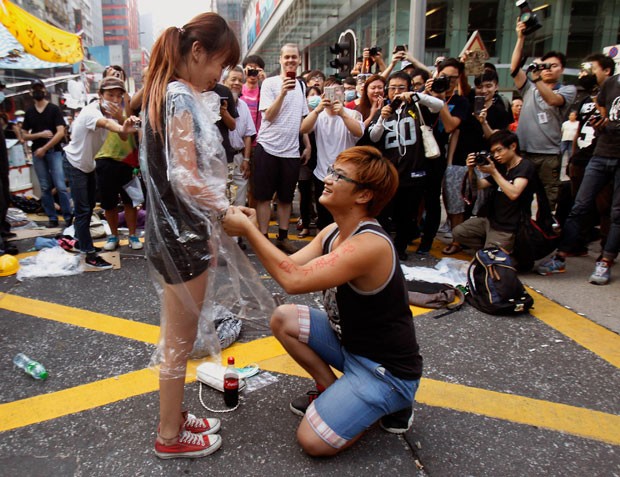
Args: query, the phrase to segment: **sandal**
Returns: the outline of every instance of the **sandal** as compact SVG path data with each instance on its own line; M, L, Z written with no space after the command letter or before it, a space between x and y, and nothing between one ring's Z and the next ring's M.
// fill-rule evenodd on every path
M309 236L310 232L308 228L305 228L301 230L301 231L297 233L297 237L300 238L304 238L308 236Z
M442 254L447 255L452 255L457 253L461 251L462 250L461 246L457 243L452 243L446 247L442 250Z

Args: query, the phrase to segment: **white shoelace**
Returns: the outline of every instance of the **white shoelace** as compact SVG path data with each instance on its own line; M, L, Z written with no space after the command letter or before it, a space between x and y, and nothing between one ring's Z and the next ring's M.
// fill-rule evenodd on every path
M210 427L208 422L207 420L202 418L198 418L194 415L188 412L186 420L186 425L190 426L191 427L198 427L196 426L205 427Z
M208 440L206 443L202 435L192 433L188 431L184 430L179 437L178 443L181 443L193 445L198 445L203 446L209 442Z

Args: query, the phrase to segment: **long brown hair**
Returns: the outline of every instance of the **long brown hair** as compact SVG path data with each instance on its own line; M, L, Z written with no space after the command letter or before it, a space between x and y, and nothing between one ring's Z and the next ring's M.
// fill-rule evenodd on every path
M240 51L239 44L235 35L223 18L217 14L209 12L198 15L181 28L169 27L160 35L153 46L148 70L145 79L143 102L143 110L148 105L148 118L153 131L157 134L162 135L162 115L165 99L167 85L176 75L178 64L185 59L190 52L194 42L198 41L209 56L221 52L228 51L224 64L230 67L235 66L239 60Z
M363 90L358 107L355 109L362 114L364 120L366 120L368 117L372 108L371 102L368 96L368 88L371 83L378 80L383 82L384 87L386 83L386 79L382 76L378 74L375 74L369 77L368 77L364 85Z

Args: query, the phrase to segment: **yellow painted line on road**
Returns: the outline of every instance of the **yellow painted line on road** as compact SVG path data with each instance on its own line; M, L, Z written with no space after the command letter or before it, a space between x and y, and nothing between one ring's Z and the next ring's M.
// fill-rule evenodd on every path
M548 429L616 445L620 445L620 416L579 407L493 391L423 378L416 396L416 401L427 405L452 409Z
M0 309L2 309L75 326L135 340L151 344L157 344L159 335L159 326L152 325L89 311L9 294L1 294L0 299Z
M531 314L549 326L555 329L616 367L620 369L620 335L613 332L572 311L567 309L531 289L528 290L534 299L534 307L530 310Z

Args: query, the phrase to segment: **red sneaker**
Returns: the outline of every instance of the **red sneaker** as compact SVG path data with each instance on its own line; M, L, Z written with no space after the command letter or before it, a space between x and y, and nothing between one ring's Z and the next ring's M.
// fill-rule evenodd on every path
M180 433L176 443L167 445L156 440L155 445L155 454L162 459L185 458L197 458L206 456L215 452L221 447L222 441L220 435L205 435L195 434L185 430Z
M198 418L187 411L183 411L184 423L184 429L192 433L202 435L208 435L217 433L221 426L221 420L214 418Z

